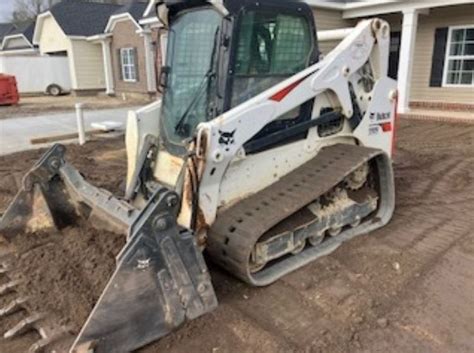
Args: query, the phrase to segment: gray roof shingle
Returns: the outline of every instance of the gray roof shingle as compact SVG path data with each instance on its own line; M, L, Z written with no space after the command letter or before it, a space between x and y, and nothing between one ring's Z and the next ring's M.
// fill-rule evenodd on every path
M3 37L11 33L15 28L13 24L9 23L0 23L0 44L2 43Z
M28 22L30 23L26 23L19 26L7 35L22 34L32 43L35 26L35 22Z
M79 0L65 0L55 5L49 10L52 14L66 35L73 36L90 36L103 33L107 24L109 17L121 7L121 5L98 3Z

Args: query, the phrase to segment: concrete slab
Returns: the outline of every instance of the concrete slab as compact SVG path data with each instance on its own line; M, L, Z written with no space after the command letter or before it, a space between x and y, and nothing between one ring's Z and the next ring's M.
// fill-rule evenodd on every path
M52 114L41 116L13 118L12 119L0 120L0 155L10 154L16 152L38 148L45 147L52 144L33 145L29 142L33 138L45 137L77 132L75 113L62 113L60 114ZM85 110L84 115L86 130L91 130L91 123L98 122L114 121L125 125L127 119L128 111L140 108L138 106L131 108L126 108L107 110L90 111ZM64 142L67 143L75 142L75 140Z

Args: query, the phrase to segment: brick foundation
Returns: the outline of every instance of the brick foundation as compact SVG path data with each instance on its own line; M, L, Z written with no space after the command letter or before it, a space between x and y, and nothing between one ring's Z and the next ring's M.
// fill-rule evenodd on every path
M421 120L428 121L435 121L440 122L455 123L474 124L474 119L457 117L445 117L426 114L407 113L409 114L400 114L398 118L405 119Z
M96 96L100 94L105 94L105 89L86 89L82 90L74 90L70 93L72 93L72 95L79 97Z
M411 109L435 110L449 111L466 112L474 112L474 104L458 103L440 102L418 101L412 101L409 105Z

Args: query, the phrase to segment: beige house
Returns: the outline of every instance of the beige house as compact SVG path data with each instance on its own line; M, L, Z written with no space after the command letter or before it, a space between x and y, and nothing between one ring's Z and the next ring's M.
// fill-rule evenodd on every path
M390 63L390 75L399 81L399 111L406 114L410 108L439 109L474 111L474 0L421 0L337 1L307 0L314 8L316 23L319 30L327 30L354 26L360 18L379 17L388 21L392 29L392 39ZM320 44L324 54L337 43L325 42Z
M106 90L106 65L104 65L104 54L107 49L107 45L101 45L93 40L95 36L102 34L111 15L121 6L75 0L64 0L46 12L38 16L32 43L37 45L41 54L67 56L70 68L72 89L75 94L88 94Z

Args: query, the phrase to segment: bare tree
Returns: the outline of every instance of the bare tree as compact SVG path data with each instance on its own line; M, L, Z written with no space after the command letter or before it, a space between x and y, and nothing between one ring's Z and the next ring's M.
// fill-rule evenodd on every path
M15 0L14 9L12 16L12 23L22 23L30 21L35 19L37 15L45 11L56 3L61 0Z

